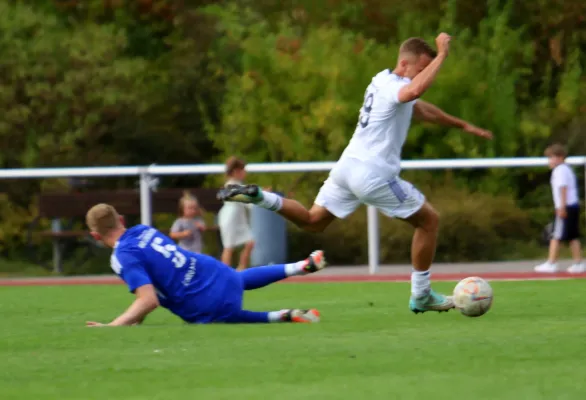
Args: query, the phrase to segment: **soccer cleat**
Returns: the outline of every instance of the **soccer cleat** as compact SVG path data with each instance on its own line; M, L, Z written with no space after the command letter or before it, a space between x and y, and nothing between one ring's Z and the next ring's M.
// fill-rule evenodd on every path
M539 265L534 268L535 273L536 272L543 273L554 273L558 272L558 268L557 264L548 262Z
M432 289L429 294L423 297L419 298L411 297L409 305L410 310L416 314L420 313L424 313L428 311L446 312L455 307L452 297L436 293Z
M312 252L309 257L305 260L306 264L303 268L304 271L308 273L313 273L318 271L324 269L327 264L324 254L323 250L317 250Z
M585 273L586 271L586 263L582 262L583 263L578 263L574 264L567 269L567 271L568 273L577 274Z
M320 321L320 314L318 310L314 309L305 310L297 309L292 309L283 314L283 321L287 322L298 323L316 323Z
M217 199L223 201L227 201L245 203L250 203L255 204L259 202L263 199L262 191L259 186L255 185L245 185L231 184L220 190L217 194Z

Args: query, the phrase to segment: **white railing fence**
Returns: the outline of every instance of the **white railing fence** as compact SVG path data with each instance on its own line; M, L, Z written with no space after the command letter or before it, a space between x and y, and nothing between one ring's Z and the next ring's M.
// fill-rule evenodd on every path
M57 168L5 169L0 169L0 179L52 178L83 177L139 176L140 182L141 223L151 225L152 221L152 212L151 193L157 176L170 175L213 174L224 174L224 165L220 164L205 164L207 165L137 166L103 167ZM450 159L402 161L402 170L461 169L513 168L534 167L547 167L547 158L493 158L491 159ZM247 164L247 171L251 173L319 172L330 171L335 162L296 162L294 163L271 163ZM379 240L378 211L370 205L367 209L368 225L369 274L374 274L378 271L379 263ZM586 193L586 156L568 158L567 163L574 166L582 166L585 171L585 180L584 184Z

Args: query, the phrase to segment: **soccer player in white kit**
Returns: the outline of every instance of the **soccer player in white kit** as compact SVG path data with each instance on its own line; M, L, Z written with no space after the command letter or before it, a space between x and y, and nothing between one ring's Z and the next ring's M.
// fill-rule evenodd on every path
M410 223L415 229L411 251L413 265L410 308L415 313L430 311L446 311L454 307L451 297L438 294L431 289L429 270L434 257L439 224L439 215L415 187L399 177L401 154L413 114L423 120L459 128L471 134L490 139L492 134L467 122L449 115L433 105L419 99L431 85L448 55L450 38L448 34L442 33L436 38L437 52L420 38L410 38L401 45L397 65L393 71L385 70L376 75L367 88L354 135L319 192L312 208L308 210L295 200L282 198L276 194L263 191L256 185L231 185L218 192L218 198L225 201L252 203L277 212L303 229L314 232L321 232L336 218L346 218L362 203L374 206L384 214Z

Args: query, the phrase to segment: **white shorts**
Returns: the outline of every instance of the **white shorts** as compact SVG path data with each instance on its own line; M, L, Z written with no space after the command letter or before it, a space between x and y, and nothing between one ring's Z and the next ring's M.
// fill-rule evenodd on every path
M321 188L315 200L315 204L324 207L335 216L342 219L353 213L361 203L373 206L387 216L402 219L406 219L421 209L425 201L425 196L410 183L399 178L398 176L390 179L378 174L376 168L355 159L345 159L338 162Z

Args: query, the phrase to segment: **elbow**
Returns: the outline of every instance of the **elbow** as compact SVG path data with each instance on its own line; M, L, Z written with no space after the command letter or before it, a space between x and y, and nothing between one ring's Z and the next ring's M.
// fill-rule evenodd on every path
M153 311L161 305L156 297L149 297L143 299L143 304L144 310L148 313L152 312Z

